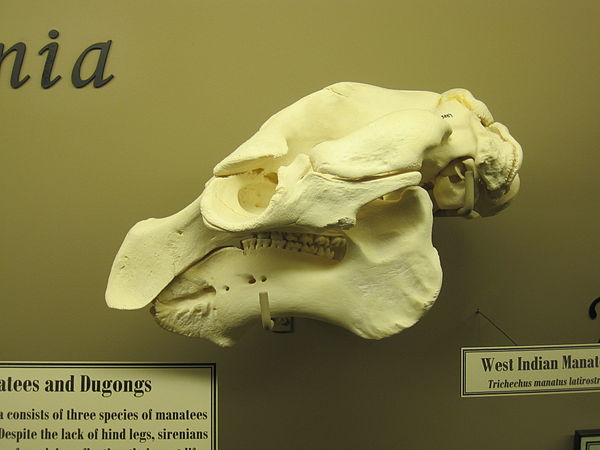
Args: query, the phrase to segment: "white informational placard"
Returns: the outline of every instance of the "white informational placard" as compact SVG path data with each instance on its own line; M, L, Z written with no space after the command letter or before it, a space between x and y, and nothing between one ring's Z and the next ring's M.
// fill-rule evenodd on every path
M596 437L582 437L580 443L581 449L590 450L600 450L600 440Z
M461 372L461 397L528 394L558 393L600 391L600 344L586 344L584 345L567 345L547 346L463 348L461 352L462 359Z
M5 450L137 450L217 450L217 384L215 364L171 363L148 363L0 362L0 448Z

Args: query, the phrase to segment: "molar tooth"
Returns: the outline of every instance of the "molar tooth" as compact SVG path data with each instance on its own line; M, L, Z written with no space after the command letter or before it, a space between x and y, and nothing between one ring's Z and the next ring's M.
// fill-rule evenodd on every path
M346 245L346 239L342 237L335 237L331 239L331 246L334 247L342 247Z
M328 258L333 259L334 257L334 251L330 248L326 248L324 249L325 253L325 256Z
M298 241L299 239L299 235L298 233L294 233L286 232L285 235L285 239L288 241Z
M258 233L257 234L257 238L260 239L271 239L271 234L268 232L260 232Z
M302 247L302 244L299 242L291 241L287 241L285 249L295 251L300 251Z
M245 254L248 250L252 250L256 248L257 239L255 238L249 238L241 241L243 251L244 251Z
M318 247L317 250L316 254L319 256L326 256L326 252L324 248L322 247Z
M284 236L283 233L279 232L271 232L271 237L272 241L277 241L284 240Z
M312 244L314 239L312 234L304 233L300 235L299 240L304 244Z
M312 254L316 254L317 252L317 247L316 247L312 245L302 245L301 251L306 252Z
M271 239L260 238L260 236L256 241L256 248L266 248L271 246Z
M317 236L314 241L315 245L326 247L330 245L330 241L328 237L324 236Z
M286 241L282 239L277 240L273 239L271 242L271 246L275 248L281 249L285 249L286 247Z

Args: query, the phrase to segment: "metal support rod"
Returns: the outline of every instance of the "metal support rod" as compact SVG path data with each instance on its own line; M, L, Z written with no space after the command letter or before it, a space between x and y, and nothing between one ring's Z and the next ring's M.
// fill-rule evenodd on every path
M261 313L261 320L263 328L268 331L273 330L274 322L271 318L269 306L268 293L266 292L259 292L259 301Z
M458 210L457 214L469 217L472 213L475 205L475 180L476 168L473 159L464 159L463 163L466 168L465 175L464 173L465 192L464 203L463 207Z
M511 341L513 345L517 346L518 344L504 331L497 325L478 308L477 309L476 313L484 318L499 331L509 340Z

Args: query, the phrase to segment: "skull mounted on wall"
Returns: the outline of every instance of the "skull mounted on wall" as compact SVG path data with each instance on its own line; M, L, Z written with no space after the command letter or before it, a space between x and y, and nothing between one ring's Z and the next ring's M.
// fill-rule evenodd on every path
M441 93L393 90L357 83L337 83L305 97L271 117L258 132L217 165L200 198L170 217L140 221L129 231L113 263L106 294L107 305L121 309L139 309L152 302L151 312L162 327L186 335L206 338L222 346L231 346L249 324L260 322L259 292L269 292L272 316L308 317L339 325L365 338L380 339L413 325L436 300L443 280L438 254L431 241L433 216L491 216L506 207L518 190L522 151L505 126L494 121L486 105L461 88Z

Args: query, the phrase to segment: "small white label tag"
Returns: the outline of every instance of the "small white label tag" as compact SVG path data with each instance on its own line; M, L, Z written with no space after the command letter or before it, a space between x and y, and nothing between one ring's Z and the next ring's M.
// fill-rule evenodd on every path
M48 448L54 450L132 450L169 450L178 449L213 450L217 449L217 405L216 364L170 363L150 363L0 362L0 449L36 450Z
M600 391L600 344L580 345L501 347L461 348L461 397L504 395L537 394Z

